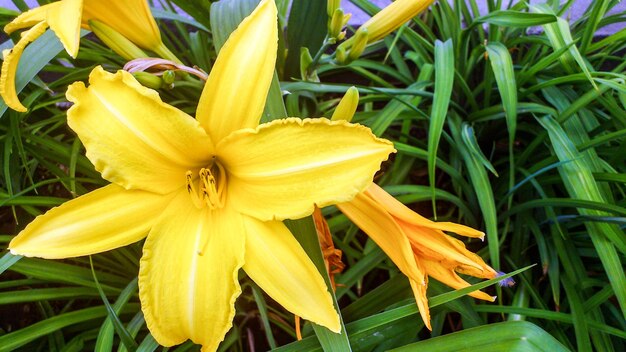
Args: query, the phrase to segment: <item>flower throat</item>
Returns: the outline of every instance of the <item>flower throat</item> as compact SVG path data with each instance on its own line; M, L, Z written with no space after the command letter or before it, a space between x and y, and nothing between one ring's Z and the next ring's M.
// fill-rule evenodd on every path
M198 190L196 190L194 176L192 171L186 171L186 188L195 206L200 209L207 206L212 210L224 207L226 180L226 172L223 166L213 157L211 164L206 168L201 168L198 173Z

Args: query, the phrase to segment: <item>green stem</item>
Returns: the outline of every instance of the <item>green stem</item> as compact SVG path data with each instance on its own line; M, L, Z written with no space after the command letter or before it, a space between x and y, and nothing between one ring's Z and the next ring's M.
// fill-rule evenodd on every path
M327 34L325 38L322 45L313 58L312 61L307 70L307 74L312 74L315 70L321 58L324 53L329 47L335 43L335 41L333 40L329 40L329 38Z

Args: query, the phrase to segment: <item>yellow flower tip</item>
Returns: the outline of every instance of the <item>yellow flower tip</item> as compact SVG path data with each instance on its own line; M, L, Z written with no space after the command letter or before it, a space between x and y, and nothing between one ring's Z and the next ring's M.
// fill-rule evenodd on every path
M365 49L368 43L369 33L369 29L365 26L361 26L357 31L354 37L354 42L348 55L348 61L353 61L359 58Z
M344 96L339 103L332 116L331 120L335 121L342 120L349 122L351 121L358 106L359 100L359 96L358 89L352 85L346 92Z
M3 55L4 59L0 73L0 95L7 106L16 111L21 112L26 112L27 108L19 101L15 85L17 70L19 61L26 46L43 34L47 28L47 24L44 22L40 22L29 30L23 33L20 39L13 49L4 50Z
M490 302L495 302L497 298L497 296L491 296Z

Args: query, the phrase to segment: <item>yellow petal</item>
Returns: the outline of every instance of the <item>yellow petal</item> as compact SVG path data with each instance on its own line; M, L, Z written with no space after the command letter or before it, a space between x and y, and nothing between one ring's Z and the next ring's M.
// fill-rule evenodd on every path
M390 215L381 207L364 193L359 193L352 201L344 203L337 204L337 207L353 222L374 240L380 247L385 252L404 274L421 285L424 284L424 272L420 271L415 261L411 246L408 239L401 229Z
M414 294L419 311L421 317L425 325L428 329L432 331L430 311L429 309L427 295L426 296L427 286L426 282L421 284L409 278L410 285Z
M9 247L13 254L41 257L51 259L74 257L102 252L133 243L145 237L149 230L171 198L170 197L142 191L129 191L112 184L69 201L39 216L12 240Z
M458 290L470 286L470 284L457 275L454 271L445 267L438 262L426 259L422 259L422 262L428 275L450 287ZM496 298L481 291L477 290L468 294L475 298L493 302Z
M446 235L446 239L450 244L451 246L455 248L457 252L466 257L474 264L468 265L464 264L458 266L454 269L458 272L476 277L488 279L494 278L499 275L495 270L485 263L483 259L478 255L466 248L464 242Z
M161 193L167 193L186 184L185 174L187 170L193 171L208 164L213 147L209 138L196 120L179 110L162 102L156 92L140 85L130 73L121 70L114 74L107 73L100 67L95 67L90 76L90 85L87 89L82 82L73 83L68 89L67 98L76 104L68 111L68 124L76 132L86 148L86 154L105 179L129 189L139 189Z
M47 16L47 12L52 8L61 6L61 2L56 2L44 5L43 5L22 13L12 21L4 27L4 31L8 34L10 34L16 30L20 29L33 27L35 25L46 20Z
M59 6L53 6L48 9L46 20L50 27L59 39L70 56L75 58L78 52L80 39L80 33L81 19L83 11L83 0L64 0L58 2Z
M176 345L188 339L203 346L203 350L214 351L232 325L235 309L234 304L241 291L238 281L238 271L244 263L244 246L245 236L242 216L228 208L212 211L207 208L198 209L190 202L187 192L181 192L167 208L152 229L146 241L140 265L139 280L140 298L147 326L157 342L165 346Z
M244 270L268 295L292 313L338 333L341 329L338 315L334 308L332 299L325 283L318 271L303 249L283 223L278 221L263 222L250 217L245 217L245 224L247 233Z
M110 1L94 0L84 0L83 24L87 25L88 21L93 19L104 23L112 28L137 45L145 49L156 50L162 43L160 34L156 22L151 13L148 4L147 0L114 0Z
M457 247L451 244L448 240L449 236L438 230L412 225L398 220L399 225L407 235L414 249L424 256L428 257L432 260L444 261L448 267L453 268L462 265L473 267L478 270L482 270L481 266L466 256L466 252L460 252Z
M450 222L435 222L428 219L411 210L388 193L383 189L374 183L372 183L366 191L370 197L374 199L386 209L391 215L408 223L443 231L453 232L468 237L484 239L484 233L466 226Z
M260 120L269 88L273 75L277 52L277 10L273 0L263 0L251 14L242 21L223 46L211 71L198 105L196 116L216 143L234 131L244 128L256 128Z
M335 203L348 201L370 184L380 165L394 149L390 142L375 137L368 128L343 121L330 121L326 119L306 119L288 118L261 125L255 130L248 129L235 132L218 144L218 156L228 171L228 194L237 210L262 220L297 218L312 214L315 203L320 207Z
M26 46L44 33L47 27L46 22L41 22L36 25L24 33L13 49L3 51L4 61L3 60L0 76L0 95L7 106L16 111L23 112L27 111L27 108L22 105L18 98L15 86L16 76L19 61Z

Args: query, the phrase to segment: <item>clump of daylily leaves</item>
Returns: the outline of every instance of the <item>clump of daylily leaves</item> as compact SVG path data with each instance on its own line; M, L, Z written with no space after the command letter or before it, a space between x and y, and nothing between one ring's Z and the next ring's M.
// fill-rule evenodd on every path
M9 243L12 254L55 259L89 255L128 245L145 238L139 273L139 295L147 326L157 342L167 347L192 339L206 350L215 350L232 325L236 300L241 292L237 275L241 268L272 298L294 314L337 332L341 330L339 317L322 276L282 221L309 216L317 208L334 204L377 243L409 279L424 322L431 329L426 290L429 275L456 289L470 286L457 273L492 279L498 274L479 257L443 231L483 239L484 233L459 224L431 221L414 212L372 182L375 174L394 149L391 142L374 136L368 128L350 122L358 104L358 91L350 88L330 120L290 118L259 124L275 67L277 52L277 10L273 0L263 0L229 37L210 72L202 92L195 118L163 102L156 91L143 86L128 71L109 72L98 66L90 74L88 87L82 82L72 83L65 96L73 105L67 113L67 122L86 147L86 155L109 185L73 199L35 219ZM81 26L94 30L108 45L128 59L146 56L142 49L158 54L158 64L179 68L184 67L163 44L155 22L144 0L102 2L61 0L24 13L4 28L9 32L29 27L12 51L5 53L0 82L0 93L8 106L18 111L27 111L18 98L14 85L17 64L25 47L50 27L73 58L78 50ZM336 57L339 63L356 59L367 44L380 39L427 7L432 1L398 0L365 23L356 34L337 46ZM335 1L329 1L329 38L336 44L347 36L342 29L348 19ZM470 296L491 301L495 298L475 290Z

